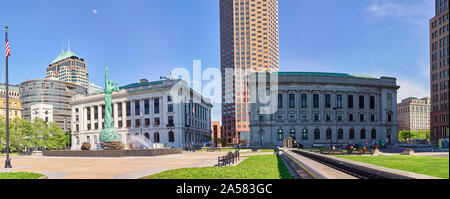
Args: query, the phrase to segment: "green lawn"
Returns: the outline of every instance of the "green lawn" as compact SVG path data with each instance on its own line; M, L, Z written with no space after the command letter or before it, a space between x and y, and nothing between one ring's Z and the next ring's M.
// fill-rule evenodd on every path
M0 179L37 179L44 176L45 175L34 173L16 172L12 172L8 173L0 173Z
M9 153L10 156L14 155L18 155L20 153L16 152ZM0 153L0 156L6 156L6 153Z
M426 175L433 176L441 178L449 179L449 158L439 157L413 156L398 155L390 156L344 156L340 155L335 157L337 157L366 163L385 167L395 169L407 171Z
M167 171L143 178L146 179L293 179L283 162L280 156L276 155L262 155L260 156L252 156L235 166L231 167L216 167L194 168L187 168Z

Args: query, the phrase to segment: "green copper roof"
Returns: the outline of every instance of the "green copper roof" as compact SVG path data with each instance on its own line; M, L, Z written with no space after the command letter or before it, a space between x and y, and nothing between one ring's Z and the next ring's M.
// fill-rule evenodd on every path
M153 82L137 83L131 84L124 86L118 88L120 89L126 89L138 87L151 85L160 84L164 81L154 81Z
M63 52L49 65L51 65L58 62L71 57L75 57L80 58L79 56L72 52L73 51L68 50L68 51Z
M344 77L349 77L366 78L377 79L376 77L368 75L349 74L343 73L334 73L316 72L279 72L276 74L281 75L297 75L314 76L327 76Z

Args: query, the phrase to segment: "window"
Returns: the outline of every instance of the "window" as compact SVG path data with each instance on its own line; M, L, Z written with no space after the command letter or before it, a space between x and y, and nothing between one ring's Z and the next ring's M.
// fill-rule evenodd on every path
M170 130L169 134L168 138L169 136L169 142L172 143L175 141L174 133L171 131Z
M160 141L160 137L158 132L155 132L154 135L154 143L159 143Z
M281 141L283 140L283 131L284 130L280 129L278 131L278 140Z
M145 120L145 126L150 126L150 120L151 119L147 118Z
M375 122L375 114L371 114L371 122Z
M354 121L353 114L349 114L349 121Z
M326 113L326 121L331 121L331 114L330 113Z
M131 102L126 102L126 116L131 116Z
M295 94L289 94L289 108L295 108Z
M302 122L307 122L307 114L302 114Z
M342 108L342 95L337 95L336 98L336 106L339 110L340 109Z
M307 94L302 94L301 97L301 107L303 108L307 108Z
M290 137L292 137L295 141L296 137L296 133L295 129L291 129L290 132Z
M145 115L149 115L150 113L150 100L149 99L145 99L144 102L144 113Z
M343 120L342 113L338 113L337 115L337 119L338 121L342 121Z
M348 95L348 108L353 109L354 108L354 104L353 99L354 98L353 95Z
M278 94L278 108L283 108L283 95L282 94Z
M371 96L370 99L370 109L375 109L375 96Z
M160 119L157 117L155 117L154 120L154 126L159 126L160 124Z
M360 96L359 99L359 107L360 109L364 109L365 105L364 102L364 96Z
M325 108L331 108L331 95L330 94L326 94L325 97Z
M174 117L172 116L168 116L168 126L170 127L174 127Z
M364 114L360 114L360 121L362 122L366 121L365 120Z
M140 115L140 101L138 100L136 101L135 102L135 114L136 116Z
M320 140L320 130L319 129L315 129L314 132L314 139L316 140Z
M127 120L126 123L127 121L127 128L130 128L131 126L131 120Z
M372 139L376 139L377 138L377 134L375 129L373 129L371 133L371 137Z
M118 103L117 106L118 104L117 108L118 106L118 117L122 117L122 103Z
M168 111L169 113L173 113L173 104L168 104Z
M344 134L343 129L339 129L338 132L338 139L340 139L340 140L344 139Z
M313 108L319 108L319 95L318 94L314 94L313 97Z
M308 132L306 128L304 130L303 128L302 135L302 139L304 140L308 140Z
M354 129L350 129L349 134L349 139L355 139L355 130Z
M326 132L326 138L327 140L331 140L332 138L332 130L331 129L327 129Z
M94 120L98 119L98 108L96 105L94 108Z
M360 139L366 139L366 133L365 129L362 129L360 132Z
M319 117L320 119L319 114L319 113L314 113L314 121L319 121Z
M159 114L160 110L159 112L159 98L155 98L154 101L154 114Z

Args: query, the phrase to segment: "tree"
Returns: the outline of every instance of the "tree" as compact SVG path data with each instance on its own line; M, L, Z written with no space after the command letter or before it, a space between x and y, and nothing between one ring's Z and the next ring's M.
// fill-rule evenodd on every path
M412 136L412 133L409 131L400 131L399 136L399 141L403 141L402 142L410 140Z

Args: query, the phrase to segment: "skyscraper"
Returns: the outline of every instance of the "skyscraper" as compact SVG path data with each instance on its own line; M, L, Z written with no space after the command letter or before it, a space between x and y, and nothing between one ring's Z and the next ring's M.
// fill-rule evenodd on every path
M449 17L448 0L435 0L435 16L430 21L430 58L430 67L431 105L431 140L435 141L441 138L449 137L449 101L448 82L449 78L448 74L449 64Z
M252 72L278 72L279 68L278 0L220 0L221 55L222 91L222 129L225 141L228 145L239 143L239 135L242 133L249 133L249 117L250 107L248 106L249 96L247 85L248 80L247 75Z
M60 80L66 82L72 83L83 86L83 87L88 88L89 86L89 78L86 66L86 63L83 58L80 57L68 49L67 51L62 51L60 55L47 67L46 75L46 79L51 79L51 78Z

